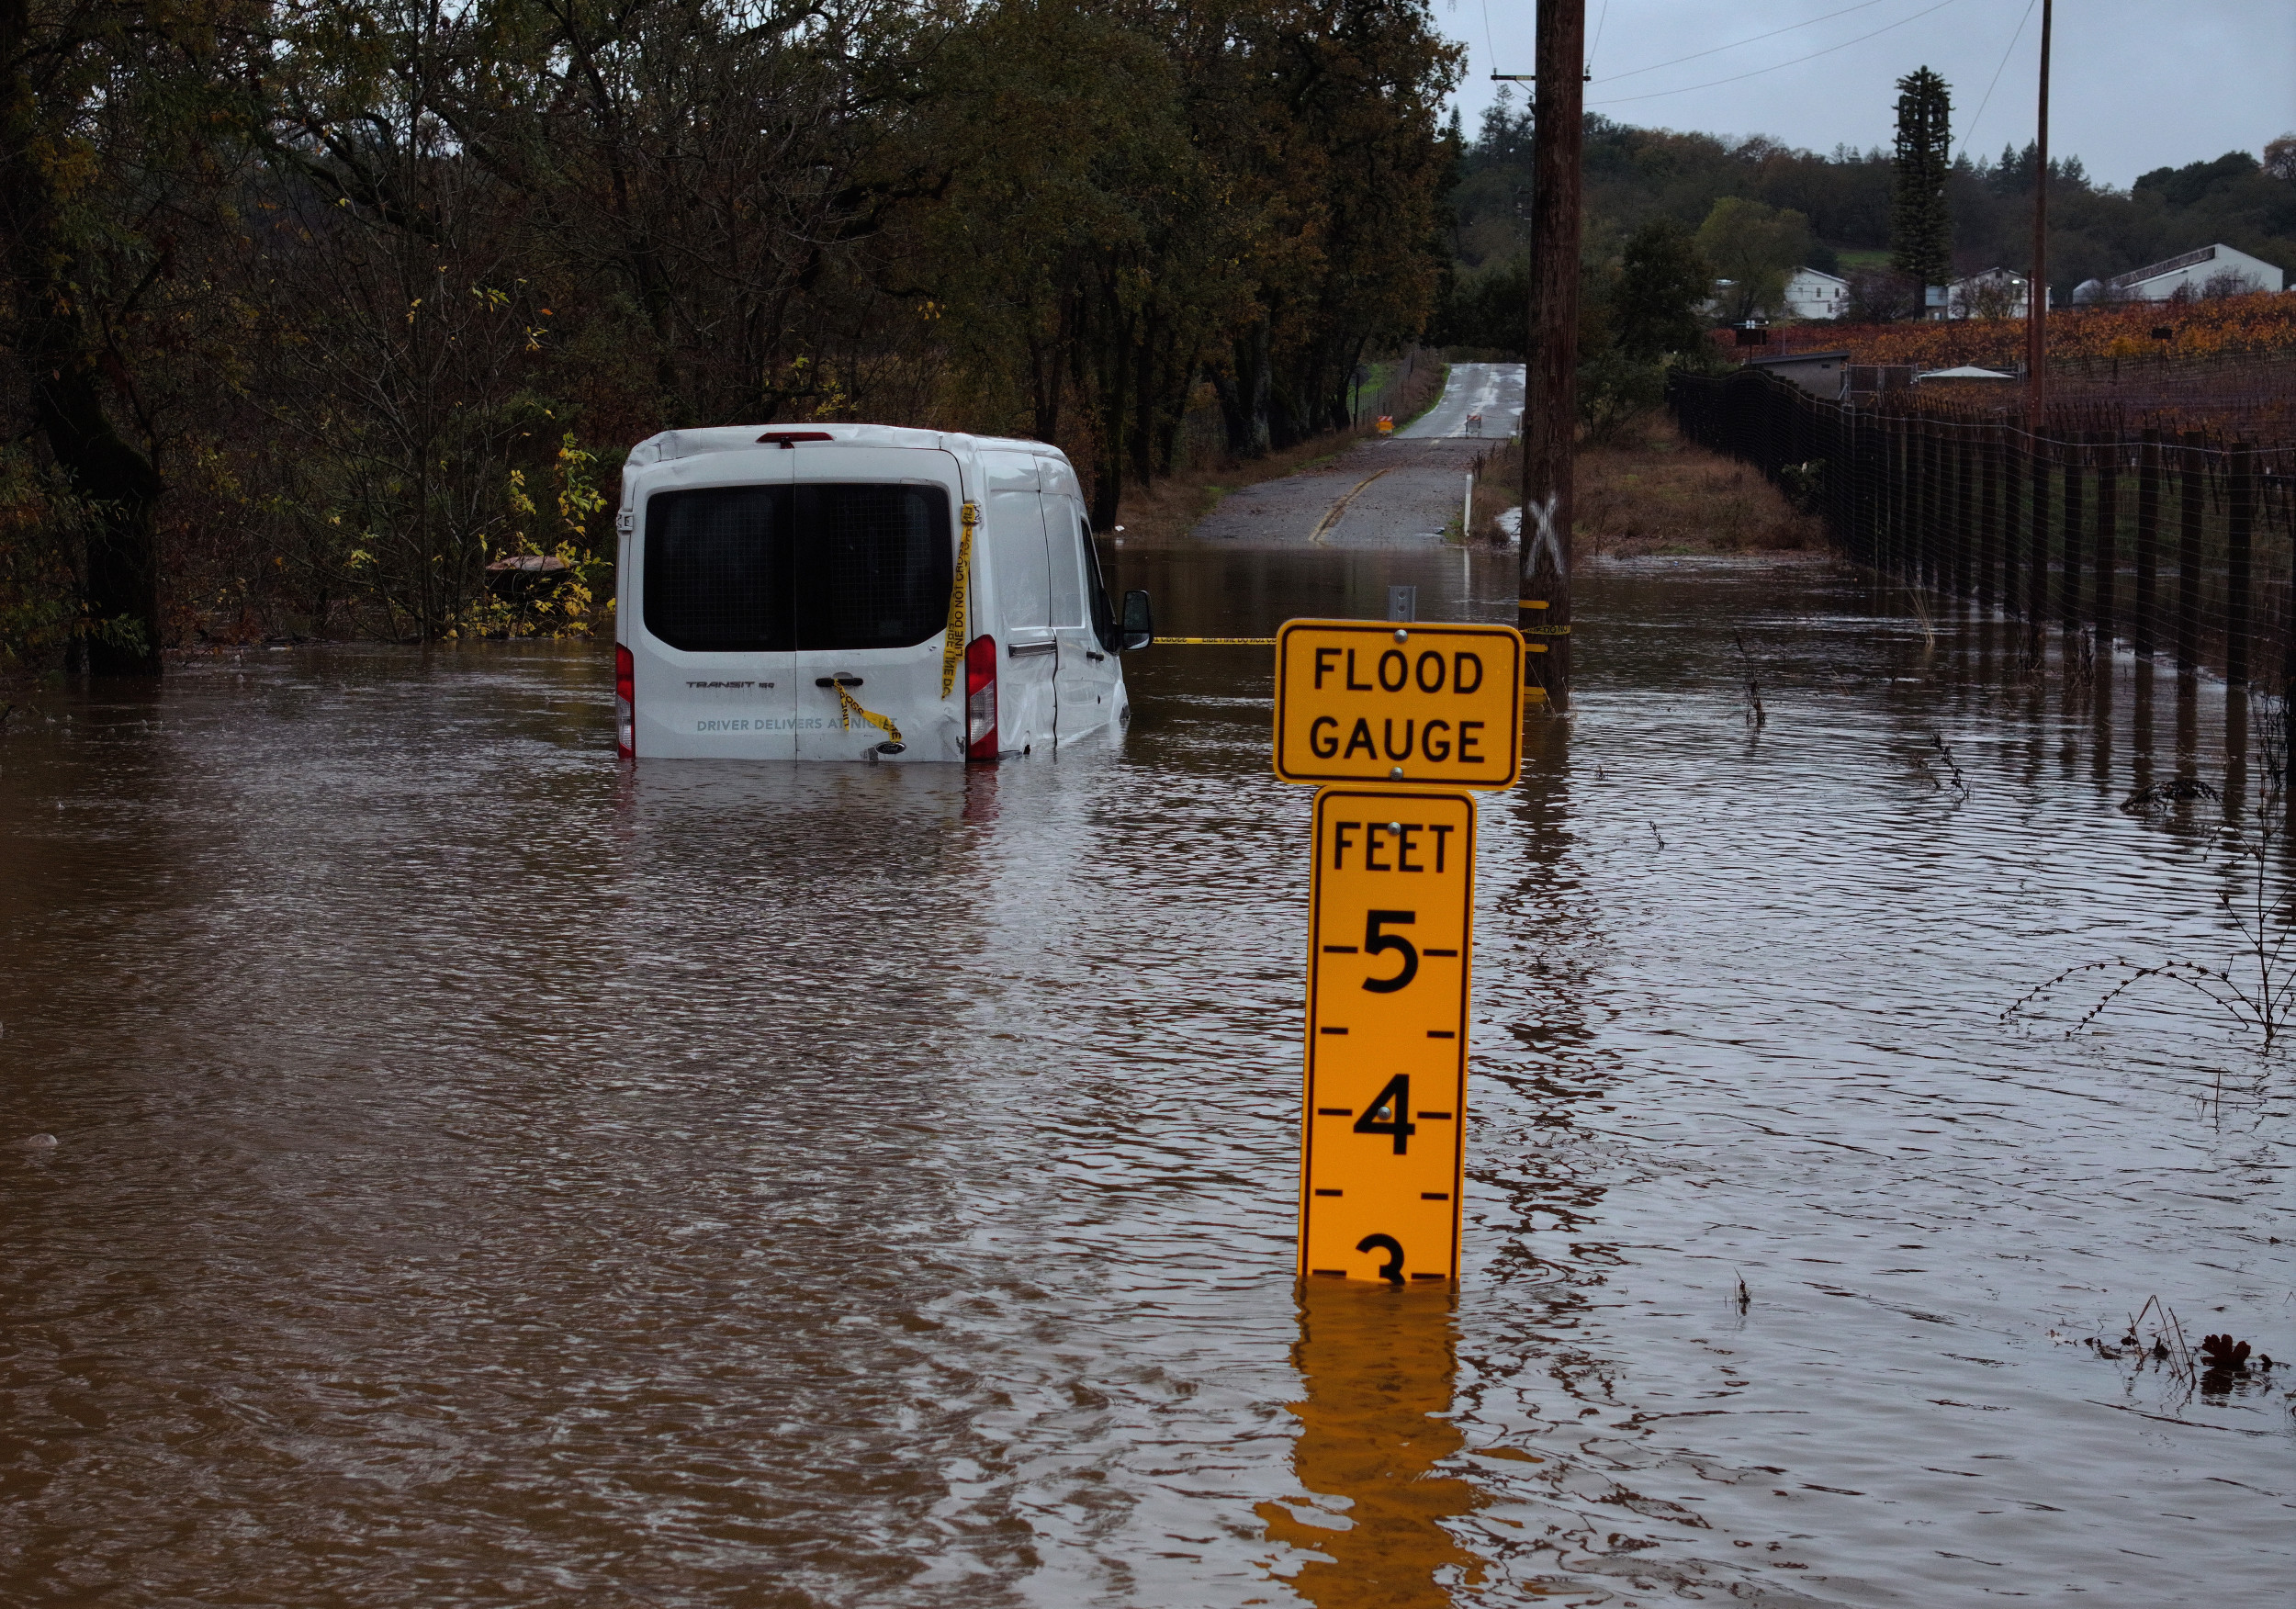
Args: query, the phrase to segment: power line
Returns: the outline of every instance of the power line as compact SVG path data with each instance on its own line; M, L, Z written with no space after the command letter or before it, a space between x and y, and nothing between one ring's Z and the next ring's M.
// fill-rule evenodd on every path
M1976 128L1982 118L1996 87L2032 14L2034 0L2028 0L2027 7L2003 54L2002 58L1975 114L1965 128L1962 142L1962 154L1966 157Z
M1607 13L1610 6L1610 0L1604 0L1603 7L1598 18L1598 24L1593 41L1588 51L1586 61L1586 72L1591 75L1592 67L1597 55L1607 19Z
M1901 28L1957 2L1953 0L1938 0L1935 4L1885 27L1805 56L1707 83L1669 90L1589 103L1594 105L1618 104L1687 93L1740 81L1819 58Z
M1609 76L1604 82L1613 82L1626 77L1638 75L1690 61L1738 48L1790 32L1880 4L1882 0L1859 0L1858 4L1792 25L1728 44ZM1486 17L1488 20L1487 4L1486 0Z

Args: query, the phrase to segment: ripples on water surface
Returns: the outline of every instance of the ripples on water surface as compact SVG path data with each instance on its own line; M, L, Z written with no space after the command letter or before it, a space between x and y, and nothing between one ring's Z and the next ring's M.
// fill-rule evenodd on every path
M2025 987L2078 962L2225 954L2212 808L2150 821L2115 808L2135 780L2223 772L2222 692L2139 705L2126 663L2099 712L2004 677L1981 632L1947 626L1934 645L1828 571L1713 566L1609 571L1583 588L1585 686L1571 726L1541 725L1524 785L1484 807L1464 1289L1293 1291L1290 1265L1309 796L1267 776L1265 650L1165 647L1132 664L1140 720L1121 746L1002 769L614 766L596 650L295 651L187 669L149 704L57 695L0 736L0 1141L47 1130L60 1146L0 1156L0 1602L43 1603L1366 1605L1739 1598L1781 1604L1957 1605L1995 1598L2278 1607L2296 1570L2288 1372L2189 1394L2155 1366L2096 1354L2155 1293L2184 1322L2295 1356L2286 1165L2290 1081L2170 993L2142 994L2079 1036L1998 1020ZM1379 613L1388 579L1418 580L1424 613L1505 617L1510 576L1453 556L1148 557L1130 561L1174 630L1257 632L1295 613ZM1949 742L1970 790L1942 788L1933 734ZM1750 665L1768 724L1743 718Z

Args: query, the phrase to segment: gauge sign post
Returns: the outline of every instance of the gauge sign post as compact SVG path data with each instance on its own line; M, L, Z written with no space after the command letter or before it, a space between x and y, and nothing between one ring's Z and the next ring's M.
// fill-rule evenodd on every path
M1398 1284L1456 1280L1462 1176L1475 819L1472 799L1463 794L1333 788L1319 791L1314 804L1300 1271L1304 1277L1382 1279Z
M1321 784L1314 805L1298 1272L1305 1278L1384 1280L1396 1285L1456 1281L1458 1268L1476 818L1469 789L1504 789L1520 777L1525 647L1513 626L1297 620L1277 635L1274 771L1284 781Z

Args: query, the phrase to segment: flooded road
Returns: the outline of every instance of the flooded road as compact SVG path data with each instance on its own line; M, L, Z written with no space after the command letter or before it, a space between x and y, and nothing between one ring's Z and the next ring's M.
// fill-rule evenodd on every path
M2136 786L2226 774L2222 690L2142 689L2127 662L2088 696L2018 676L2001 629L1912 620L1829 568L1709 562L1590 572L1579 598L1586 679L1573 720L1537 725L1522 786L1483 805L1462 1288L1295 1291L1291 1266L1309 796L1267 774L1267 651L1166 647L1131 661L1138 719L1121 743L1000 768L614 765L604 654L583 647L294 650L187 668L148 702L50 694L0 733L0 1568L6 1604L1430 1605L1488 1603L1945 1605L2024 1600L2277 1609L2296 1574L2296 1373L2202 1374L2118 1343L2146 1301L2291 1359L2290 1070L2170 985L2142 988L2068 1039L2099 986L2071 984L2032 1018L2002 1012L2060 969L2107 960L2228 959L2223 804L2122 810ZM1131 554L1119 583L1154 588L1168 631L1259 636L1294 613L1381 614L1389 581L1418 583L1422 618L1509 616L1512 559L1442 552Z

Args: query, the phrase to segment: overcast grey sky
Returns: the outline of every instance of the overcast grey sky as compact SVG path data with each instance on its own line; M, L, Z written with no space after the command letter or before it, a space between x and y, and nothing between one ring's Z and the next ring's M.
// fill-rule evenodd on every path
M1818 151L1890 144L1896 79L1926 63L1952 84L1955 144L1997 156L2006 141L2021 146L2033 137L2040 11L2039 0L1586 0L1592 81L1585 87L1589 108L1630 124L1733 135L1761 133ZM2234 148L2257 152L2268 140L2296 129L2296 0L2060 0L2053 31L2052 155L2079 155L2092 176L2123 187L2147 169L2214 158ZM1532 0L1441 0L1437 22L1471 57L1458 100L1470 134L1495 90L1492 71L1530 73L1535 62Z

